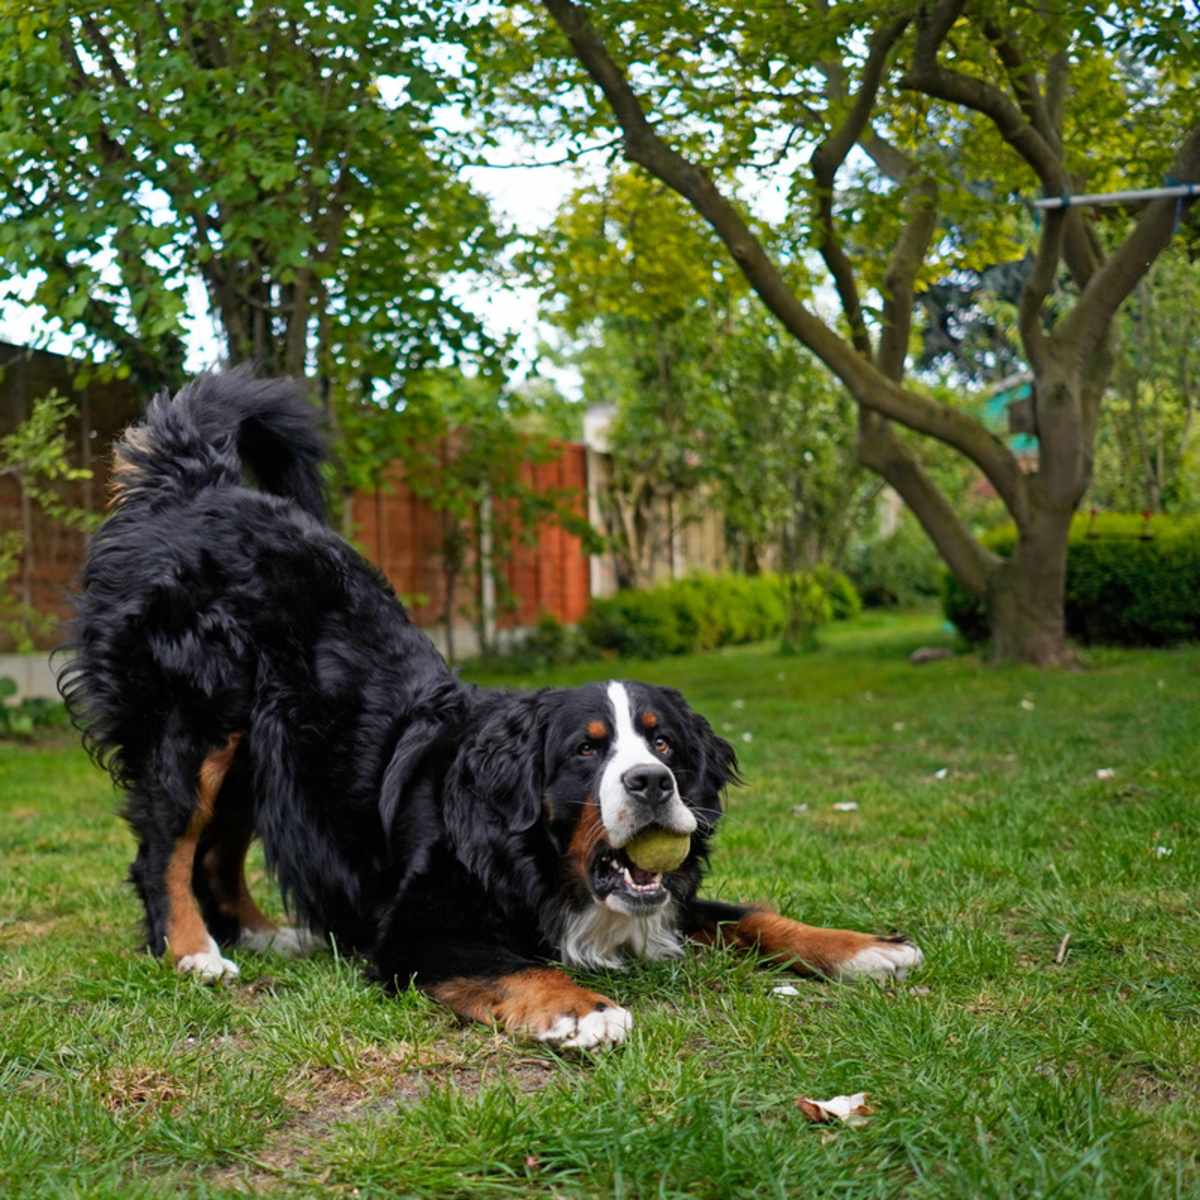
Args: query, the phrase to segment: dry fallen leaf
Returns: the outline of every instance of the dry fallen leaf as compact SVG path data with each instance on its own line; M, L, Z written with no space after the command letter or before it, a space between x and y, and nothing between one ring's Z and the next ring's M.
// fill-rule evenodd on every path
M867 1103L868 1097L866 1093L857 1093L849 1096L837 1096L827 1100L816 1100L806 1097L801 1097L796 1100L796 1105L810 1122L818 1124L829 1124L838 1119L852 1126L864 1125L875 1112Z

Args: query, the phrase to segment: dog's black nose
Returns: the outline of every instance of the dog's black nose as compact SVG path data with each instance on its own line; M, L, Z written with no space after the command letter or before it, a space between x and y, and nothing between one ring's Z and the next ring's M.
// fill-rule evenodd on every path
M658 763L646 763L628 769L621 776L622 783L628 794L636 799L655 805L667 801L673 796L675 789L675 779L667 767Z

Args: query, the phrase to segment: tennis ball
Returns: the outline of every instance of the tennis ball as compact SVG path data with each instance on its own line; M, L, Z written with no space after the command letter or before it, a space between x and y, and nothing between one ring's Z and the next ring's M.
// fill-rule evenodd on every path
M638 835L623 847L630 860L641 869L658 873L673 870L685 860L690 850L690 836L686 834L676 834L660 828L653 828Z

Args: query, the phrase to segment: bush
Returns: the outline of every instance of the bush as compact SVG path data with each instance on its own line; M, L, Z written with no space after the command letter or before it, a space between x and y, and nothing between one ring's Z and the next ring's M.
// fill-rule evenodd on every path
M579 629L564 624L552 614L542 614L529 632L509 648L502 650L495 650L475 660L474 666L521 673L534 673L550 667L574 663L596 657L596 651Z
M862 612L863 602L856 588L846 574L830 566L820 565L812 569L811 573L820 584L827 595L831 606L832 619L840 621L854 618Z
M594 601L581 629L597 650L625 657L654 658L713 649L720 646L758 641L782 635L787 627L789 594L796 604L797 630L788 640L811 645L817 627L836 615L840 617L855 615L862 607L850 581L839 572L824 568L786 578L772 573L751 577L735 575L694 576L646 590L628 591Z
M1065 614L1067 635L1085 643L1159 645L1200 638L1200 518L1175 519L1157 515L1147 522L1137 515L1106 514L1093 517L1081 514L1073 521L1068 545ZM948 576L944 583L943 604L946 615L969 641L986 641L989 630L984 604ZM984 544L1000 555L1010 556L1016 543L1016 530L1010 525L983 537Z
M28 698L16 704L10 703L10 698L16 694L17 688L15 681L7 677L0 677L0 738L29 738L39 729L62 727L69 723L65 707L61 702L46 699Z
M868 607L910 607L930 602L941 595L944 567L931 541L913 518L905 516L889 536L857 546L850 555L847 572L864 605Z
M784 577L786 619L780 651L786 654L795 654L815 649L818 628L832 619L832 603L829 595L813 573L795 573Z

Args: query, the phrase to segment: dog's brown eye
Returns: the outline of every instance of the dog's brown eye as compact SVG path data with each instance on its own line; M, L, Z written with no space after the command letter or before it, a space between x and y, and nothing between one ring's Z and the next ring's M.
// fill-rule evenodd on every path
M666 755L670 753L672 748L669 740L660 734L653 740L653 747L658 753Z
M590 740L585 740L578 745L577 754L582 757L591 757L595 755L596 751L596 744Z

